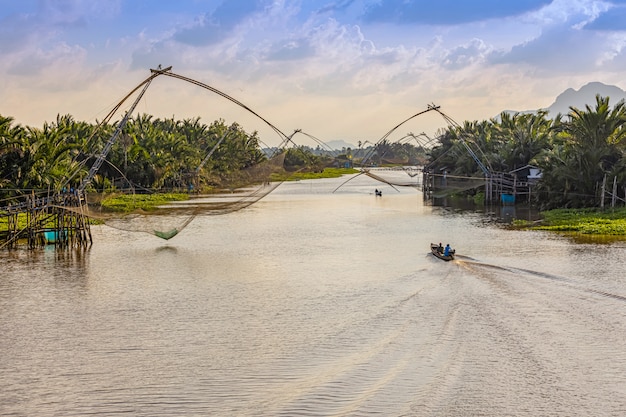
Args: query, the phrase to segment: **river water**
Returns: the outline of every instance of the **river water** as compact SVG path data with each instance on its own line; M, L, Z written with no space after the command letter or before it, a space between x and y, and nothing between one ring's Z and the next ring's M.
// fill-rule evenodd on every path
M346 179L287 182L255 205L229 215L198 217L172 241L100 226L92 230L96 242L86 251L57 252L53 249L0 251L0 416L76 416L93 415L174 416L625 416L626 404L626 243L582 244L550 233L506 230L486 220L484 215L424 205L421 193L413 188L393 189L362 176L331 192ZM429 242L441 242L457 248L457 260L446 263L429 255ZM374 197L374 187L384 190L382 197Z

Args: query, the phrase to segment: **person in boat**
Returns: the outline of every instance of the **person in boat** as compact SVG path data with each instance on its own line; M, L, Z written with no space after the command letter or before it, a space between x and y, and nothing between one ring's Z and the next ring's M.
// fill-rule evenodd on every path
M439 243L439 245L437 249L437 250L439 253L443 253L444 251L444 249L441 243Z
M444 250L444 256L449 256L451 251L451 248L449 244L447 244Z

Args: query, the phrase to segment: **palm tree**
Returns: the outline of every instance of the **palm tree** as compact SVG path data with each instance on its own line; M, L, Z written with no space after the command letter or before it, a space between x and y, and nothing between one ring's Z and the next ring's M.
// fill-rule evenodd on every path
M561 121L555 122L555 128L559 133L563 144L553 152L559 157L548 158L551 164L543 164L544 176L542 183L551 182L553 186L564 190L564 198L547 197L551 205L560 204L574 207L595 206L598 202L597 198L599 186L607 174L617 175L623 178L626 174L623 170L623 146L626 133L624 126L626 122L626 110L623 100L610 109L608 97L604 98L597 95L595 109L586 104L585 111L572 106L565 122Z
M549 146L551 135L552 137L552 121L546 117L548 111L539 111L538 113L521 114L517 113L512 115L505 112L501 113L499 123L494 123L495 134L502 145L500 149L504 165L502 170L508 172L527 165L532 162L533 158Z
M0 198L5 198L16 194L18 186L15 180L17 175L20 170L19 166L23 153L25 138L25 130L21 125L13 126L14 119L11 117L6 117L0 116Z

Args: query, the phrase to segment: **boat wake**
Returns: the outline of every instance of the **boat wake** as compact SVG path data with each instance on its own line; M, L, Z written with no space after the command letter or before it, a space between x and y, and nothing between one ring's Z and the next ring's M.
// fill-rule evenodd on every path
M564 277L539 271L522 268L506 266L502 266L493 264L486 263L473 259L473 258L457 256L457 258L464 258L458 260L464 264L506 271L516 273L520 273L527 274L559 281L571 281L571 279Z
M574 279L549 273L523 268L490 264L479 261L470 257L457 255L456 263L469 269L476 268L487 268L489 269L512 273L520 277L524 275L529 275L535 277L543 278L568 284L570 286L583 291L619 300L626 302L626 296L608 291L591 288L587 287L584 283Z

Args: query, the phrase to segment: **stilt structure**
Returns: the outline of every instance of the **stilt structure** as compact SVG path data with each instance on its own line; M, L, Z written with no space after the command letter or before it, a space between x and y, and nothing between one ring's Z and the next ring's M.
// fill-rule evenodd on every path
M7 220L7 229L4 235L4 242L0 243L0 247L15 248L19 243L24 243L31 249L51 244L59 248L82 247L92 245L92 237L90 229L90 224L85 214L86 201L83 194L78 192L70 193L63 193L45 197L27 196L24 202L8 206L2 214Z
M510 205L520 201L518 198L523 196L530 202L531 184L526 181L520 181L514 176L507 173L495 172L485 176L484 181L476 177L463 177L437 174L427 171L423 171L422 190L425 200L429 200L435 197L439 194L444 195L448 195L468 190L474 188L484 188L484 204L489 205L497 204Z

